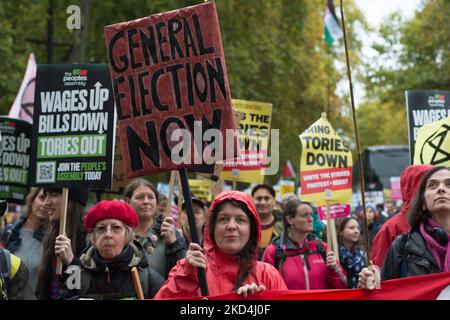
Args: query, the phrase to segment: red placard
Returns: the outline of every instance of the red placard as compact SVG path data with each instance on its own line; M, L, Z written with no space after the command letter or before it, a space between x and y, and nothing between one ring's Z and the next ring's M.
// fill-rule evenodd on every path
M135 177L170 170L174 170L201 164L211 164L220 159L228 159L236 156L236 138L233 134L226 138L226 129L235 129L231 102L231 98L215 2L201 4L105 27L105 35L118 117L119 132L127 178ZM185 129L190 135L174 141L172 135L176 129ZM212 128L221 133L220 139L204 137L205 131ZM182 162L172 159L172 148L185 157ZM188 149L182 143L182 139L191 140ZM212 153L214 160L203 155Z

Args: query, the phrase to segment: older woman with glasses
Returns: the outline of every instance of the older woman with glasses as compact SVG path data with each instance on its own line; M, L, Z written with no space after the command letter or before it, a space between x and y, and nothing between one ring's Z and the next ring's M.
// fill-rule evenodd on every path
M133 241L134 237L133 229L138 223L138 218L131 206L126 203L117 200L109 201L103 200L93 206L84 219L84 225L92 245L83 253L79 259L74 258L66 273L63 277L64 283L62 294L63 298L68 299L90 298L95 299L118 299L135 297L136 293L133 283L131 271L133 267L137 268L141 284L145 298L152 298L165 281L156 271L150 268L142 247L137 241Z

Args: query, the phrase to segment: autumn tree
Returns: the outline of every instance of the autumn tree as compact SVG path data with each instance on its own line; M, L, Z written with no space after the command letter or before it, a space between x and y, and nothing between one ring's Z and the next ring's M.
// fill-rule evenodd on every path
M450 90L450 34L446 21L450 13L450 2L446 0L427 0L422 2L421 6L412 19L404 21L397 12L392 14L378 30L382 40L373 45L378 55L365 65L366 73L364 79L367 95L367 102L358 110L361 122L365 125L361 129L361 139L365 145L390 144L408 144L408 135L405 101L405 91L423 89Z

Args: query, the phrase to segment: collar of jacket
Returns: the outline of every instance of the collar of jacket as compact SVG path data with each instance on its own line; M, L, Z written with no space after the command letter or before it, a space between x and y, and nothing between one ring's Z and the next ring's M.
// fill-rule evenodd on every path
M280 240L279 245L285 245L286 250L298 250L297 245L296 247L292 240L288 235L287 232L282 232L280 236ZM316 239L315 235L311 233L308 233L304 241L303 245L300 246L300 250L304 250L304 248L308 247L310 243Z
M8 238L8 243L12 241L21 241L20 232L20 230L23 226L27 220L27 218L25 217L21 217L20 219L14 226L11 230L11 234ZM42 242L46 229L46 225L47 224L43 223L33 232L33 238L34 238L39 241Z
M111 261L105 261L100 255L97 249L92 245L81 255L80 260L83 266L87 269L99 271L100 270L104 270L106 265L111 270L116 270L120 269L125 270L129 270L133 267L138 266L144 268L148 266L148 262L143 252L142 247L138 241L134 241L125 247L120 255Z
M436 267L439 269L439 267L433 256L429 251L423 238L418 229L415 229L410 232L405 245L405 250L417 256L424 258L434 265Z

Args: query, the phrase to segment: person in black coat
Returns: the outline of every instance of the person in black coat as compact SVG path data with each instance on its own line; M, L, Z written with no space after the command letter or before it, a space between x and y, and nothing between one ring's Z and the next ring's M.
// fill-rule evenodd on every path
M450 222L450 169L445 167L433 167L423 178L407 214L408 222L411 226L411 230L406 234L398 236L392 244L385 258L381 272L381 279L384 280L450 271L450 255L449 244ZM360 274L360 283L363 288L367 286L367 278L373 277L376 273L366 267Z
M120 299L136 297L136 290L134 286L131 271L133 267L137 268L142 289L145 298L153 298L165 281L158 272L150 268L143 249L139 242L135 240L132 228L137 226L138 218L132 207L126 203L117 200L109 201L104 200L93 206L84 219L84 225L92 245L78 258L73 258L62 279L64 283L61 292L62 299Z

